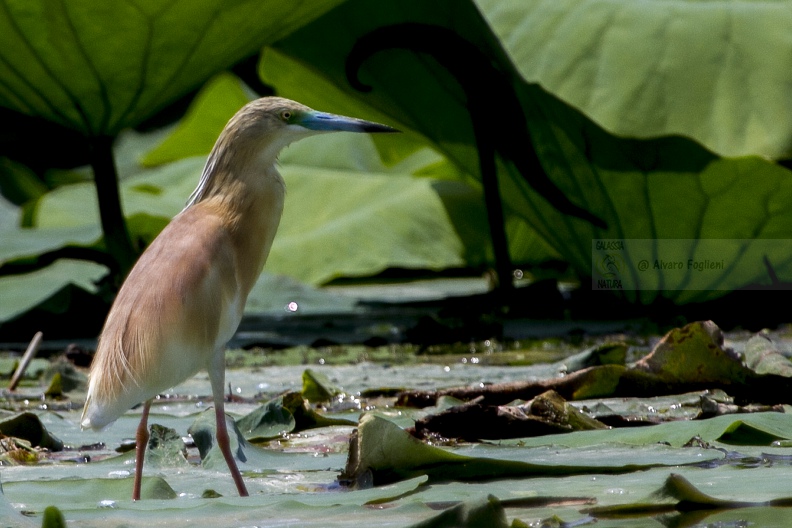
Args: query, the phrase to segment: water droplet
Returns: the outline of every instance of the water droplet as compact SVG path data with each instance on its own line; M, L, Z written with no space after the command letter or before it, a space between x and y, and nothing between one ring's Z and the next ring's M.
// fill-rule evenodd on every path
M98 506L100 508L106 509L110 509L117 508L117 504L116 501L112 500L103 500L99 501Z
M513 271L513 275L515 279L522 279L524 275L524 272L520 269L516 269Z
M610 488L605 491L606 494L622 495L627 494L627 491L621 488Z
M444 366L443 369L444 372L450 372L451 368L450 366Z
M286 307L286 311L292 312L297 312L299 308L299 306L297 302L292 301L288 303Z
M479 362L479 358L475 357L472 357L470 360L470 362L474 364L478 364Z
M320 358L318 361L318 362L320 365L324 365L325 364L325 360L324 358Z
M108 477L113 478L125 478L129 476L130 476L130 472L126 470L119 470L115 471L112 471L108 473Z

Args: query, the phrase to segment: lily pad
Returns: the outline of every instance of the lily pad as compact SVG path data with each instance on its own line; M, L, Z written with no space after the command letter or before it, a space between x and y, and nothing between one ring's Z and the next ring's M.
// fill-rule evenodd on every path
M236 426L245 439L252 442L261 442L265 440L282 437L288 433L298 433L309 429L337 425L355 426L357 422L338 418L329 418L313 410L305 399L303 394L298 392L290 392L273 399L236 421Z
M545 463L537 453L518 449L513 450L497 449L490 451L484 457L485 449L478 448L451 450L425 444L385 418L369 413L361 417L356 436L352 437L347 465L339 479L354 486L362 486L369 482L378 485L426 474L433 481L461 480L470 481L515 477L628 472L666 465L674 465L699 462L703 459L702 452L676 453L672 456L654 458L645 452L634 454L622 449L620 457L605 456L602 448L584 457L578 450L575 454L575 462L557 460L558 451L547 456L556 459L551 463ZM708 453L708 459L719 459L722 455L718 453Z
M100 501L130 500L133 484L132 478L99 479L94 477L86 479L66 479L37 482L15 481L3 485L7 488L7 493L24 495L37 494L50 503L81 505L95 509ZM178 496L162 477L144 477L141 484L141 499L174 499Z
M509 525L507 521L504 508L495 496L490 495L485 499L471 503L463 503L447 510L433 518L410 526L410 528L508 528Z
M334 385L324 373L310 369L306 369L303 373L303 380L302 396L309 401L316 403L327 402L342 392L341 389Z
M23 412L11 417L0 420L0 431L3 435L23 439L29 441L31 445L55 451L63 450L63 442L49 432L44 426L38 416L30 412Z
M773 374L788 377L792 377L792 363L787 355L782 352L770 337L761 333L752 337L746 344L744 354L746 366L758 374Z

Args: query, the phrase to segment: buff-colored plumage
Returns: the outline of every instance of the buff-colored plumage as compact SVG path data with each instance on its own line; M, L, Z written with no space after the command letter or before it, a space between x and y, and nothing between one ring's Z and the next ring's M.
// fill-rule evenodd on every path
M224 347L239 324L248 295L264 265L274 239L284 205L285 185L276 168L277 155L290 142L322 131L343 130L363 132L388 132L388 127L344 117L318 113L298 103L273 96L250 102L229 121L209 156L199 184L188 203L143 253L121 288L107 318L91 368L88 394L81 421L82 428L101 429L116 420L122 413L142 402L146 402L138 434L138 455L133 498L138 499L143 458L147 438L146 423L151 398L204 369L209 372L217 416L218 443L223 451L241 496L248 494L229 449L223 411L224 367Z

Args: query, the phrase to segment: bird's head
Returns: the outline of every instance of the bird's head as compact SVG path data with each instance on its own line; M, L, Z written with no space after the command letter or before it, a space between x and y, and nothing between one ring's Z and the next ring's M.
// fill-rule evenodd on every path
M317 111L294 101L279 97L264 97L249 103L239 111L229 123L226 129L235 129L239 135L264 141L279 150L294 141L313 135L326 132L341 131L370 133L399 132L388 126L355 118Z
M217 173L221 173L226 178L249 172L260 173L273 166L281 150L294 141L320 133L338 131L373 133L399 132L388 126L355 118L317 111L294 101L279 97L263 97L247 104L232 117L218 139L206 163L198 186L188 201L188 207L200 200L206 195ZM222 188L224 181L214 183L214 188Z

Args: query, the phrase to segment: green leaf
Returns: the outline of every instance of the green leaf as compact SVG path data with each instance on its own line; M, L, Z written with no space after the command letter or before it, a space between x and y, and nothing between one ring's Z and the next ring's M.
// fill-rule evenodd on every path
M558 446L576 447L593 446L609 443L618 443L630 445L649 445L661 442L678 447L682 446L695 437L700 437L702 441L710 443L725 440L730 444L768 446L775 439L792 439L792 416L783 413L767 412L741 415L737 417L733 415L720 416L704 420L666 422L651 427L621 428L603 431L587 431L571 433L542 438L528 438L517 440L503 440L503 444L518 444L528 446L546 445L550 442Z
M453 200L461 213L465 210L470 217L483 220L484 214L480 194L461 183L445 182L442 186L427 178L414 179L408 171L391 170L358 172L330 167L357 162L369 163L376 158L370 139L339 136L316 137L293 145L282 157L282 171L288 190L283 217L266 268L268 272L288 274L310 284L321 284L338 277L358 277L375 275L390 267L437 270L464 267L470 263L475 242L485 236L482 230L463 242L447 215L443 195ZM324 156L326 150L334 150L336 155ZM482 220L474 224L482 227ZM300 166L294 164L299 158Z
M334 385L326 375L312 369L307 369L303 371L302 380L302 396L309 401L315 403L320 403L329 401L342 392L338 387Z
M0 420L0 433L7 436L23 439L28 441L33 446L44 448L54 451L58 451L62 450L64 446L63 442L50 433L44 426L36 415L30 412L23 412L12 417Z
M279 437L294 430L296 423L293 413L284 407L283 402L284 397L280 396L271 400L266 403L237 421L237 427L247 440L255 442Z
M167 468L176 468L189 466L189 464L186 458L186 451L184 442L179 434L176 430L154 423L149 426L150 433L146 451L146 464L152 464L148 467Z
M705 511L755 507L764 506L789 506L792 502L792 497L778 498L768 501L754 501L726 500L713 497L703 492L682 476L672 473L667 479L663 487L653 493L643 501L631 504L623 504L585 509L584 512L600 518L614 518L661 512L683 511L690 512L698 510Z
M470 42L501 68L519 98L520 108L500 109L508 117L523 111L533 146L547 175L569 200L605 221L607 230L561 213L525 181L533 176L519 172L517 155L500 160L500 185L505 207L521 217L584 278L593 274L592 239L640 239L650 255L658 246L645 240L684 239L687 243L663 258L682 261L718 258L728 263L715 272L670 274L663 270L641 271L641 258L625 253L621 279L632 281L622 294L627 300L649 303L661 295L681 304L715 298L727 291L755 283L770 284L762 253L745 251L745 242L767 238L767 257L780 280L792 280L792 265L782 245L770 241L792 231L792 222L783 204L792 200L792 181L787 170L761 158L720 159L692 140L675 137L642 140L628 139L609 134L586 116L537 85L526 83L506 57L497 39L480 21L480 15L470 4L455 2L379 2L375 8L363 1L352 0L276 44L279 55L266 56L259 69L264 80L277 86L284 95L309 101L318 97L305 79L318 76L387 117L399 129L416 131L468 174L477 177L477 155L468 109L456 81L436 62L413 50L395 50L378 53L364 63L360 76L373 90L365 95L352 91L346 78L345 61L355 42L370 32L389 25L412 22L449 28ZM695 241L726 238L737 242L716 247L703 255ZM317 47L308 35L329 43ZM278 58L274 69L266 64L274 57ZM527 152L529 144L513 152ZM281 66L288 61L288 71Z
M76 368L74 363L62 356L47 363L47 368L43 373L43 380L51 380L51 389L55 382L55 378L57 375L60 390L65 393L80 389L85 390L88 386L86 373Z
M66 522L62 513L56 506L49 506L43 511L42 528L66 528Z
M209 409L198 416L188 430L194 441L199 451L203 466L208 468L221 467L228 467L216 441L216 425L214 409ZM257 449L248 443L232 418L226 415L226 424L228 428L230 449L237 461L245 462L250 459L249 452Z
M2 231L3 235L3 242L0 246L0 264L5 264L12 261L23 262L35 262L39 255L65 248L97 248L102 234L98 226L87 225L72 227L58 227L54 225L46 229L24 228L16 226L10 226Z
M792 363L787 356L782 353L778 347L768 335L760 333L752 337L746 344L744 354L745 363L748 368L758 374L773 374L786 377L792 377Z
M92 263L63 259L39 271L17 276L0 277L0 297L4 300L0 305L0 321L6 321L40 304L49 304L43 308L53 313L61 312L67 308L70 295L69 287L93 293L97 291L95 283L108 272L106 267Z
M282 399L277 398L271 407L263 406L252 412L243 419L240 427L231 417L226 416L230 439L230 446L240 470L243 474L247 471L258 472L287 466L296 471L316 471L326 468L329 462L309 452L301 453L296 456L292 453L285 453L268 447L264 448L247 441L246 434L254 441L262 441L272 438L267 435L278 432L287 432L282 422L291 422L287 417L293 413L289 410L281 407ZM188 430L200 452L202 468L224 471L227 469L227 464L216 442L216 426L214 409L200 413ZM297 425L300 419L295 419Z
M31 482L27 481L10 482L4 485L10 494L35 494L43 498L50 503L55 502L62 505L82 505L95 508L99 502L105 500L110 501L129 500L132 494L133 478L69 478L55 480ZM163 478L145 476L142 481L141 492L141 499L175 499L178 495Z
M606 454L608 450L600 446L588 453L575 452L567 462L558 459L559 452L554 449L554 454L544 453L550 458L544 458L536 451L519 448L490 450L486 446L450 450L425 444L385 418L368 413L361 417L357 433L350 443L349 458L344 472L338 479L360 485L369 482L378 485L426 474L433 481L462 480L478 480L532 476L540 476L637 471L653 467L701 462L702 458L721 459L721 453L668 452L662 455L645 450L633 452L624 448L616 448L613 452ZM610 429L572 434L611 433Z
M660 2L637 3L626 0L606 2L587 2L544 0L474 0L525 81L536 82L579 109L609 131L620 136L645 138L677 134L690 137L724 156L760 155L772 158L788 158L792 153L792 118L778 110L786 108L789 73L784 66L792 48L786 37L792 27L792 17L785 2L681 2L671 5Z
M52 6L48 2L37 0L32 2L9 2L0 12L0 105L30 116L43 118L91 136L116 135L120 130L137 124L171 102L197 87L214 74L257 52L263 44L277 40L338 4L342 0L323 0L297 5L287 1L262 3L254 0L238 0L231 3L217 0L117 2L111 6L87 1Z
M0 157L0 195L15 204L21 205L28 201L38 198L48 190L36 176L31 169L19 163L4 157Z
M300 392L289 392L271 400L237 421L236 426L245 439L251 442L260 442L271 439L282 437L288 433L296 433L314 428L338 425L354 426L357 422L341 419L329 418L313 410Z
M374 107L367 100L340 88L316 69L274 48L266 48L262 54L259 68L262 78L277 89L279 93L299 100L309 105L346 115L360 116L376 122L393 122L396 118L386 110ZM483 216L477 212L470 215L471 210L479 209L480 204L470 203L469 193L453 186L444 188L442 183L437 183L438 190L445 190L441 195L448 215L465 245L465 259L472 266L492 261L488 228ZM543 261L558 256L520 217L507 210L507 229L513 262L530 263ZM430 137L424 137L411 130L408 125L400 125L404 133L386 138L373 136L372 140L385 164L389 166L406 158L428 143L436 147ZM414 171L414 175L427 176L444 180L459 180L478 188L480 184L476 178L470 176L468 167L453 166L445 158ZM483 196L477 194L475 201L483 203ZM284 155L290 155L291 148Z
M410 528L508 528L508 524L505 511L499 500L494 496L490 495L486 498L475 502L459 504L430 519L410 526Z
M349 313L355 311L357 300L352 297L332 293L322 289L315 288L284 275L275 275L265 272L260 275L249 296L245 308L245 314L258 314L267 313L280 315L284 314L337 313Z
M152 150L141 159L142 166L154 166L194 156L208 155L219 135L231 116L250 100L239 79L227 73L223 73L213 78L201 89L185 114L171 134Z
M136 176L124 178L120 184L121 196L127 218L139 214L168 219L174 216L184 207L187 198L197 184L203 164L205 160L193 157L157 168L139 172ZM39 228L73 228L100 225L98 205L94 186L88 183L59 187L44 196L36 203L35 226ZM80 215L74 215L74 203L80 203Z
M739 384L748 382L749 372L735 354L724 348L724 339L722 331L711 321L693 323L669 331L655 347L652 352L637 363L634 368L638 370L656 375L659 379L673 383L710 383Z
M443 438L477 441L485 439L494 439L541 436L573 431L600 429L610 429L605 424L589 416L567 402L555 392L551 390L537 396L525 405L482 405L475 401L426 416L416 420L414 429L417 436L428 439Z

